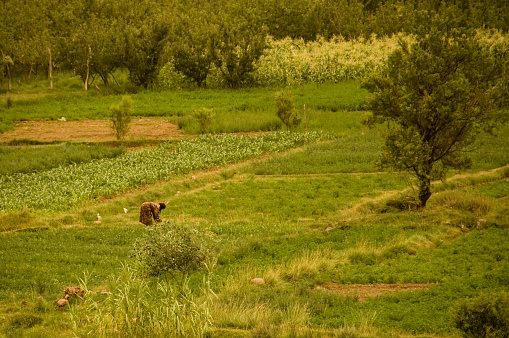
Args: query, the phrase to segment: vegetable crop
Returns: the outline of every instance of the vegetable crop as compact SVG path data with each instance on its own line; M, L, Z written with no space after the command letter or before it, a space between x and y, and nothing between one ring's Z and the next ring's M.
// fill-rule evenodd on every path
M103 159L82 164L63 166L39 173L4 175L0 176L0 209L9 210L20 210L26 208L53 210L64 210L72 206L91 199L121 192L125 190L168 178L175 175L226 164L258 156L265 152L276 152L286 150L327 136L318 132L302 133L279 132L274 134L252 135L205 135L192 140L183 140L176 143L167 142L151 150L130 152L113 159Z

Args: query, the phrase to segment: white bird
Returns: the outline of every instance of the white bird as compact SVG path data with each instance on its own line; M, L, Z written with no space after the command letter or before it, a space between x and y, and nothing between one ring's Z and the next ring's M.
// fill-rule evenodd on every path
M100 221L101 221L102 218L98 212L97 216L97 220Z
M123 208L125 214L126 212L127 214L128 210L127 208Z

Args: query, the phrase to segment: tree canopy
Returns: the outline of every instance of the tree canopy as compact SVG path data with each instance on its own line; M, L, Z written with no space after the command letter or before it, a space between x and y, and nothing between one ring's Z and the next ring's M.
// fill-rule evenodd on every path
M205 85L206 74L213 65L221 69L225 82L232 88L247 83L253 64L263 48L266 34L278 39L287 37L313 40L320 36L327 39L340 35L346 39L388 35L409 30L419 22L418 13L424 11L444 12L444 9L455 9L448 12L448 19L460 22L464 28L492 28L509 32L509 5L508 1L484 0L404 0L217 0L195 1L171 0L69 0L38 0L34 1L2 0L0 4L0 49L2 60L0 79L23 75L28 78L32 73L49 71L49 53L56 68L72 70L82 78L86 87L97 78L108 84L115 69L126 67L134 84L146 87L153 83L160 68L170 59L175 60L175 68L200 86Z
M421 206L425 206L431 194L431 180L445 178L447 168L467 168L470 162L467 151L481 131L493 132L498 122L507 120L509 114L507 110L500 109L507 99L509 79L509 50L496 52L482 43L473 30L458 26L454 21L446 20L442 16L433 15L423 18L423 24L415 28L416 42L412 44L401 41L401 47L389 56L387 67L383 72L371 75L362 85L374 93L369 105L373 113L371 123L389 123L379 165L398 170L409 170L415 174L419 182L418 198Z

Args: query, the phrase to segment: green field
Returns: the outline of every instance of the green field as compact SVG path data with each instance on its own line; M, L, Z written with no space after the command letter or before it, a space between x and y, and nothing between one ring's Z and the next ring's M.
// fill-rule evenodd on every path
M147 149L127 150L106 144L90 147L80 144L0 145L1 180L13 183L13 188L2 190L2 200L29 200L29 188L38 193L48 187L42 177L59 183L49 200L72 198L74 203L56 206L49 202L0 209L0 334L7 337L104 336L169 336L177 322L182 336L199 335L201 327L211 337L461 337L452 320L451 308L463 300L482 294L509 292L509 154L509 127L501 127L497 136L481 135L472 151L473 167L464 171L451 171L446 182L435 182L433 194L424 210L406 210L412 175L383 172L373 164L382 143L383 128L369 129L363 125L365 92L354 82L337 84L305 85L294 89L299 108L306 104L307 135L302 128L287 138L258 135L241 141L230 135L214 135L213 141L172 141ZM262 126L275 125L274 94L282 88L254 88L235 91L217 90L142 92L132 95L139 116L163 116L182 125L188 134L196 133L189 113L201 106L215 110L212 133L263 130ZM138 242L156 237L180 225L211 237L218 255L214 269L192 273L183 288L178 277L141 277L133 251ZM13 96L13 106L0 112L6 120L41 118L105 118L109 106L120 101L120 95L77 96L70 93L36 95L26 89ZM146 181L126 177L130 184L113 187L115 174L107 174L101 182L93 173L118 168L124 173L141 171L135 162L155 173L157 165L181 152L190 162L179 171L161 173ZM168 206L161 214L164 224L150 229L138 223L139 205L146 200L167 202ZM353 285L364 284L376 289L386 284L429 284L429 288L365 298ZM88 289L85 299L73 299L68 310L57 309L53 302L64 296L63 288L73 285ZM97 193L74 199L81 173L91 176L86 183L97 186ZM263 286L249 282L256 277L265 279ZM339 286L353 287L351 292L337 292ZM16 192L27 181L40 182ZM103 217L100 225L94 224L98 213ZM320 137L304 136L324 130Z

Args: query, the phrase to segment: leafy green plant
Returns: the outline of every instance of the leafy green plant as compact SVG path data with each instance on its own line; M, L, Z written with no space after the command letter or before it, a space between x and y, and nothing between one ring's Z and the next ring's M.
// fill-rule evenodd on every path
M131 120L131 116L133 113L133 101L130 96L123 96L120 105L112 105L110 108L110 119L112 123L112 127L116 134L117 139L119 140L123 139L129 130L129 124Z
M298 114L295 108L295 101L293 93L291 89L287 89L276 94L277 115L285 125L288 130L292 130L296 127L301 123L301 119Z
M193 111L192 115L197 121L199 125L199 131L202 135L203 134L207 132L214 118L214 114L212 110L204 108L203 108Z
M463 332L463 337L468 338L477 338L481 337L490 338L505 338L509 337L509 296L505 291L500 293L482 294L476 297L459 301L452 309L452 315L455 326Z

